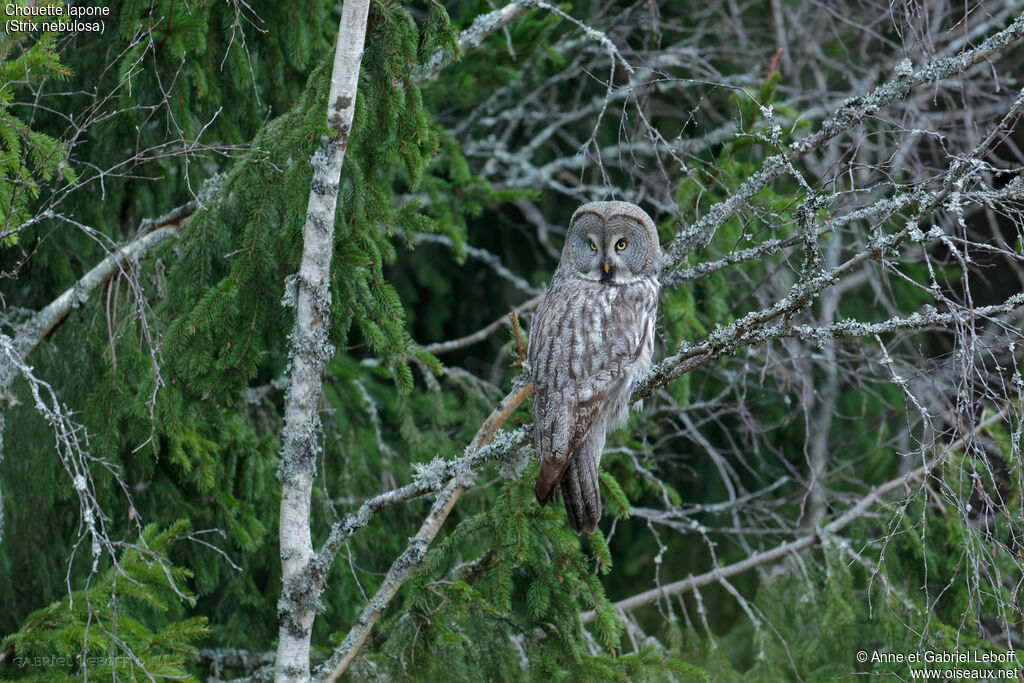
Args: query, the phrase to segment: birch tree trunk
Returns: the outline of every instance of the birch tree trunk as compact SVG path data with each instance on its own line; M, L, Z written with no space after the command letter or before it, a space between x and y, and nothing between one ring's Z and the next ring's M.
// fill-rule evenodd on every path
M334 350L328 339L331 298L329 282L333 247L334 223L340 174L351 129L370 0L345 0L340 23L328 102L327 122L334 135L325 137L311 161L314 167L303 235L303 250L299 273L286 281L285 305L295 305L296 315L289 342L290 351L289 382L285 403L285 424L282 434L282 461L277 474L282 486L280 521L280 548L283 588L278 606L279 636L276 664L276 681L305 681L310 679L309 653L311 632L323 583L310 576L313 554L310 530L310 500L321 425L318 411L324 369Z

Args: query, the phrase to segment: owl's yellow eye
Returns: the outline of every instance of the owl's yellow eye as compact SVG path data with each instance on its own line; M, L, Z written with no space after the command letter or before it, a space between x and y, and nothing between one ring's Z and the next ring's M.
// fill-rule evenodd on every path
M627 243L625 239L621 239L616 243L615 247L617 251L621 251L625 249L627 245Z
M596 243L592 240L590 242L590 247L592 251L597 251L597 247Z

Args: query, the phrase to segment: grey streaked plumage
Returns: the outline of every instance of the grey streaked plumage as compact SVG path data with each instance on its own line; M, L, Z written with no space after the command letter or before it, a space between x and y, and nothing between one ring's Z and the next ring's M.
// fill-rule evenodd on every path
M530 327L528 354L534 380L534 431L540 466L534 494L543 505L553 497L555 485L560 483L569 522L575 532L593 532L601 515L598 468L607 433L624 420L634 386L650 367L653 349L661 254L655 224L639 206L624 202L594 202L580 207L572 216L562 257Z

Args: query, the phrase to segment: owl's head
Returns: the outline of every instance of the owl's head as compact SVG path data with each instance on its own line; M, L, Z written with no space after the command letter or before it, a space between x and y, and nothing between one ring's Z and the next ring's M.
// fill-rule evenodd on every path
M625 284L657 275L660 267L661 251L655 225L646 212L635 204L617 201L587 203L576 210L570 222L566 244L563 252L562 263L584 279L614 284Z

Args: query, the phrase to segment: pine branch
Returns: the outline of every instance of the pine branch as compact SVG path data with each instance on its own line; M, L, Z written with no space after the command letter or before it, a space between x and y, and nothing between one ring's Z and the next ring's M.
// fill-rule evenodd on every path
M290 338L289 384L285 401L285 425L282 431L282 461L277 473L282 485L280 520L280 548L283 588L279 606L279 637L276 664L277 681L309 680L309 653L311 632L318 606L319 591L311 592L304 582L306 570L313 558L310 525L311 491L320 430L319 407L324 369L334 350L328 341L331 298L330 276L339 181L352 124L370 0L353 0L344 3L339 27L328 102L327 123L334 136L325 136L312 160L313 170L303 235L303 249L299 273L287 278L285 304L296 306L295 322Z
M345 671L358 652L380 615L400 588L420 563L460 495L475 480L475 473L471 468L461 475L452 477L437 496L429 514L418 532L410 541L405 551L395 560L377 591L364 608L355 624L328 661L318 669L318 675L325 675L328 681L333 681ZM532 382L524 382L510 392L498 405L481 426L467 450L470 453L476 453L491 441L497 431L519 406L533 391Z

